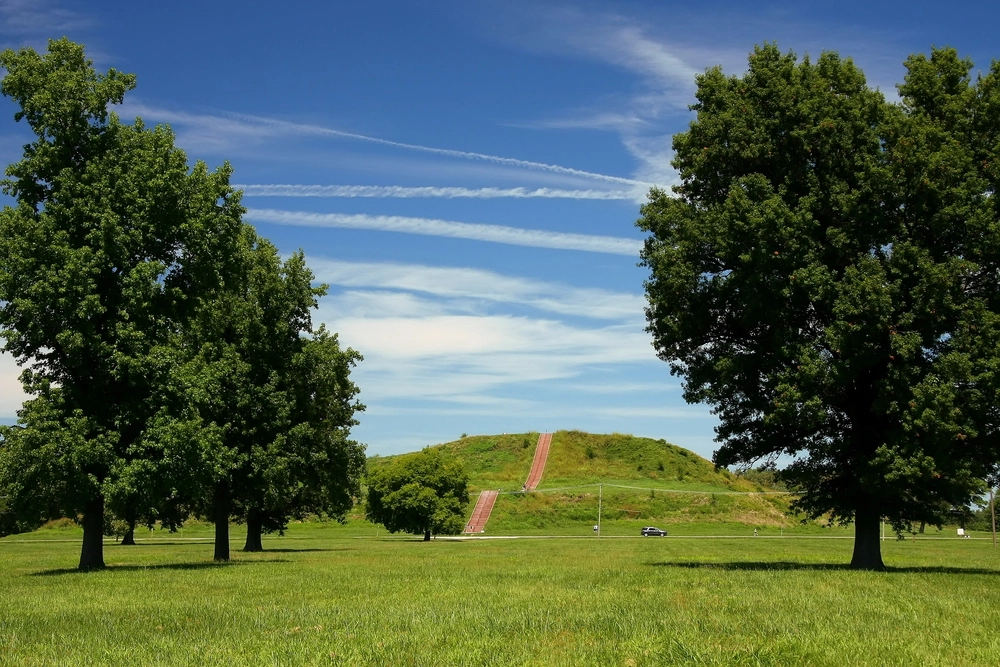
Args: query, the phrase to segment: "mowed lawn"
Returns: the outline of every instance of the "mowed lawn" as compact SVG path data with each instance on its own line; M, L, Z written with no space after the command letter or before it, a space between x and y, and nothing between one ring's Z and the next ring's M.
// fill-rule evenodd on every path
M848 539L776 537L711 539L702 537L437 540L427 543L407 538L374 538L370 531L319 527L293 528L285 538L265 538L265 554L235 552L231 565L212 564L210 542L191 541L198 529L176 536L159 533L138 547L106 546L107 571L73 572L79 549L75 530L52 530L0 539L0 665L673 665L986 665L1000 662L1000 552L987 540L930 539L883 543L888 573L853 572L845 569L853 543Z

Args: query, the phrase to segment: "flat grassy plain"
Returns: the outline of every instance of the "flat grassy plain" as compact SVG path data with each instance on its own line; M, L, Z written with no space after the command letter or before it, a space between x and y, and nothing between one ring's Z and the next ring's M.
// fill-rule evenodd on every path
M1000 552L985 539L885 540L883 551L889 573L847 571L852 544L843 531L818 537L701 537L635 538L479 539L422 541L375 534L372 525L354 521L345 526L294 524L286 537L266 537L264 554L235 553L232 564L212 563L209 526L193 526L180 534L140 533L138 547L106 546L107 571L76 573L80 531L69 527L0 539L0 664L7 665L807 665L996 665L1000 652ZM234 526L234 548L241 546L239 528Z

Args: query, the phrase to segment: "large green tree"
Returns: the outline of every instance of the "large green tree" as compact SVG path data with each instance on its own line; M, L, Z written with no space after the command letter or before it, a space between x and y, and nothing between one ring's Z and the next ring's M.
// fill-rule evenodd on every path
M460 462L447 458L437 450L425 449L420 452L409 454L372 466L367 475L367 500L366 513L369 520L381 524L389 531L423 535L426 542L433 534L459 534L465 525L465 508L469 501L468 477Z
M796 505L810 516L855 522L854 568L882 569L878 524L883 517L900 531L913 522L941 523L946 508L967 503L998 464L1000 409L1000 213L996 196L1000 167L1000 63L979 79L969 76L973 65L949 48L909 57L899 102L887 102L851 61L826 52L814 62L767 46L755 49L743 76L727 76L716 67L697 78L696 119L673 142L681 183L671 195L654 189L637 225L649 233L641 258L649 270L647 320L657 353L683 379L686 400L711 404L719 420L716 465L747 465L791 457L783 476L803 492Z
M21 378L31 398L19 413L19 425L5 430L0 456L0 483L6 488L8 510L21 517L82 516L84 534L80 568L103 567L102 532L106 496L126 497L120 483L125 469L142 470L137 460L151 461L151 451L163 453L166 440L150 441L148 425L161 411L150 398L165 375L162 350L190 316L200 299L218 288L234 249L243 210L229 183L228 165L212 173L200 162L191 169L167 127L148 128L139 120L127 125L108 109L136 85L134 76L115 72L97 73L79 45L65 39L49 42L47 54L28 49L0 53L0 65L7 70L0 91L19 105L15 120L25 120L36 138L25 146L23 159L9 167L2 189L17 202L0 213L0 330L7 350L25 367ZM183 458L159 455L158 464L172 466ZM164 469L146 470L156 480ZM166 425L157 432L176 432Z
M327 287L313 285L313 276L300 251L282 262L276 247L247 226L243 231L233 288L219 293L217 299L205 302L181 346L193 354L179 369L181 396L191 397L191 406L213 435L203 440L216 443L204 448L202 471L210 491L202 496L204 511L216 524L215 559L229 560L229 521L233 517L248 524L247 551L261 550L261 532L284 529L288 519L311 511L342 518L358 493L364 462L364 446L349 438L355 412L364 409L356 399L358 389L348 376L360 357L353 349L341 350L336 335L312 327L311 314Z
M365 408L355 400L359 390L350 378L350 372L362 356L352 349L340 347L338 337L321 326L317 331L301 339L298 350L280 371L288 407L287 428L252 460L247 491L236 503L248 528L244 551L262 551L261 533L285 530L289 518L303 518L306 514L321 515L342 521L360 493L360 481L365 468L365 446L350 438L351 427L357 424L354 413Z

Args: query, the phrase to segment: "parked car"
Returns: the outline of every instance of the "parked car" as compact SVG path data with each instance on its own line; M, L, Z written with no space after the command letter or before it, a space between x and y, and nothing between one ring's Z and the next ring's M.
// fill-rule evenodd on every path
M641 535L645 537L652 536L658 536L660 537L667 536L667 531L660 529L656 527L644 527L641 531Z

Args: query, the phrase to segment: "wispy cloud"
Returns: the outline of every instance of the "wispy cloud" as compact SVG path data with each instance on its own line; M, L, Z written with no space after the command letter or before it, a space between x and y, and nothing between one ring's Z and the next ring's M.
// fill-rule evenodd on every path
M580 234L517 228L508 226L396 216L377 216L361 214L315 213L286 211L270 209L249 209L247 217L249 221L291 226L351 228L465 239L522 246L637 256L642 246L642 241L628 238Z
M669 89L678 93L677 98L694 91L694 78L701 70L687 62L667 45L649 37L642 28L621 17L615 16L585 17L577 14L577 19L569 22L571 29L560 34L567 44L581 52L632 71L655 84L657 90ZM681 109L686 108L687 100L667 97L664 102Z
M92 21L78 13L58 6L54 3L43 0L0 0L0 34L33 37L43 35L51 37L91 25Z
M595 60L629 72L638 78L639 90L606 94L590 108L580 108L566 116L537 121L533 125L545 127L609 129L627 133L641 132L659 126L664 118L685 112L693 97L696 76L704 70L705 53L681 46L676 40L664 39L662 30L653 32L648 21L641 23L634 18L615 13L585 11L575 7L543 5L529 10L516 22L517 29L508 30L512 40L531 50L538 50Z
M642 295L570 286L471 268L442 267L384 262L350 262L309 256L308 261L319 280L343 288L322 299L314 321L326 323L340 334L343 344L355 347L366 356L357 373L367 396L385 406L387 401L402 399L509 408L510 390L518 401L525 398L516 388L527 389L534 383L558 380L568 382L596 368L612 369L617 373L631 365L657 363L642 321L644 301ZM538 314L523 314L525 306Z
M632 200L636 199L635 190L577 190L549 188L500 188L492 187L478 188L425 186L421 187L341 185L248 184L235 184L235 188L242 189L246 196L314 197L347 198L463 198L483 199L504 198L526 199L535 198L556 198L586 200Z
M617 325L597 328L576 327L556 320L497 315L485 316L435 315L424 317L354 317L346 315L324 300L317 317L318 321L326 321L338 331L343 342L361 351L366 359L357 372L367 395L383 400L400 397L463 402L470 396L485 397L498 387L572 378L593 367L617 367L632 363L648 363L655 358L647 337L638 326Z
M441 267L383 262L364 263L310 258L309 263L319 281L339 286L411 291L443 298L490 302L496 304L517 304L557 314L608 320L633 321L642 320L645 301L641 295L593 288L578 288L561 284L505 275L483 269ZM415 312L415 304L398 300L399 295L393 294L393 309L380 312ZM373 299L373 293L365 293L364 300Z

